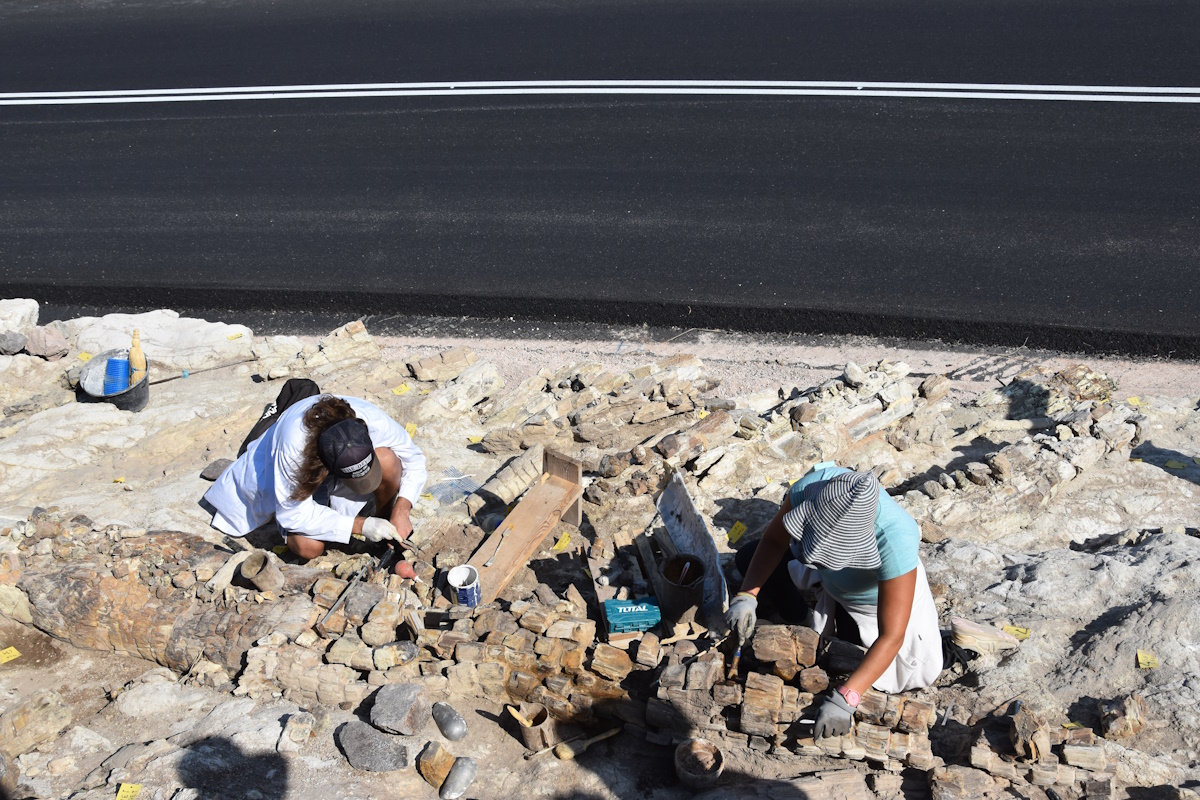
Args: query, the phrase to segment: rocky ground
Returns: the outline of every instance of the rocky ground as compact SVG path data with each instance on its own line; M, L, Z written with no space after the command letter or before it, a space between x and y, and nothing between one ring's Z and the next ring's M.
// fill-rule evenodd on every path
M699 330L658 337L637 329L571 343L445 335L379 339L353 323L324 337L257 337L246 327L179 318L170 312L82 319L38 327L36 303L1 301L0 362L0 644L21 654L0 666L0 743L13 796L112 797L121 784L141 784L144 797L435 797L441 750L479 765L467 797L685 797L693 793L676 778L673 742L699 733L721 745L727 762L715 795L757 797L1178 797L1200 780L1200 643L1195 613L1200 573L1200 416L1196 365L813 339L785 343ZM1018 650L979 658L930 689L863 714L856 738L818 747L803 732L806 704L854 653L825 641L804 652L805 628L770 628L758 636L736 682L722 681L724 653L705 650L705 631L660 631L620 650L595 640L595 587L582 566L590 556L614 586L636 598L651 580L641 547L662 537L652 498L665 477L680 474L705 521L733 586L731 535L755 536L791 482L828 458L876 474L923 526L922 554L942 613L1029 630ZM287 582L277 591L264 591L222 566L244 550L208 527L202 470L229 456L289 376L313 377L326 391L366 397L408 424L429 458L430 481L414 512L418 542L436 556L417 565L435 589L374 575L371 595L322 638L311 630L359 556L339 553L307 565L276 558ZM436 594L444 569L466 560L503 514L482 498L515 501L531 479L520 469L547 447L582 461L586 485L581 526L560 523L492 607L463 615ZM79 401L71 383L89 356L126 344L135 327L151 363L150 403L138 414ZM546 704L571 730L623 730L575 759L531 758L503 704L521 700ZM452 741L429 722L410 734L378 732L378 689L417 686L427 701L447 701L465 717L468 735ZM428 611L424 634L405 626L406 610ZM281 542L270 528L248 538L268 552ZM363 771L362 748L384 761ZM345 744L357 724L367 745Z

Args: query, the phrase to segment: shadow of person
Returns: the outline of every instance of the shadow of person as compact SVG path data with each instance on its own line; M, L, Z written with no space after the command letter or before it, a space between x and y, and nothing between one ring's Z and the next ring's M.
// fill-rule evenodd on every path
M1140 459L1144 463L1154 466L1174 477L1200 485L1200 465L1192 455L1183 453L1173 449L1157 446L1152 441L1146 440L1132 450L1130 457Z
M265 800L282 800L287 794L289 780L289 766L284 756L276 752L248 753L227 737L218 736L200 740L188 746L178 766L178 777L183 787L195 789L202 800L253 796L251 790Z

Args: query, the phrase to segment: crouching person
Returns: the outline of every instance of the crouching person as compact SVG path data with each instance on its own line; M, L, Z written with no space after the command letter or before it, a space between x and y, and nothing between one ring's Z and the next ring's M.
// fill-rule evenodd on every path
M823 462L794 484L759 541L741 547L735 560L743 577L741 589L731 603L725 619L738 637L747 639L756 624L758 597L769 597L784 617L798 623L809 610L801 592L815 593L815 605L811 610L813 626L822 635L860 643L868 648L862 663L821 705L814 731L815 738L847 734L862 693L871 687L889 694L932 685L944 667L944 653L937 613L918 550L921 535L916 521L885 493L873 474L855 472Z
M308 560L322 554L327 543L346 543L356 534L371 542L407 538L412 532L410 512L427 479L425 456L401 425L367 400L325 394L300 400L291 405L224 471L203 498L215 509L212 526L232 536L243 536L274 517L290 551Z

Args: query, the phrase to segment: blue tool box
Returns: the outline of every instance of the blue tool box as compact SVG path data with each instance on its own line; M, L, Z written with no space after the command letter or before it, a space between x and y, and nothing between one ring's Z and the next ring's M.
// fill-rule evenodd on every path
M637 600L606 600L603 604L608 633L622 633L646 631L661 621L661 613L657 597L647 597Z

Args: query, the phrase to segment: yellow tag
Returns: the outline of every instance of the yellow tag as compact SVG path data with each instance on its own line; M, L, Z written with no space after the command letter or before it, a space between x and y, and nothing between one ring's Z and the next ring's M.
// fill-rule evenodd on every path
M288 547L285 545L277 545L272 548L275 553L280 556L285 555L288 551Z
M391 390L393 394L397 396L401 396L411 391L411 386L407 383L402 383Z
M747 530L747 526L743 522L739 521L732 526L728 532L728 543L732 545L738 541Z
M702 420L706 418L710 413L705 409L700 409L698 412L698 418Z
M482 442L483 438L482 436L468 436L468 441L473 444L478 444Z
M418 393L421 395L426 395L430 394L431 390L427 388L423 389Z
M240 332L227 335L227 339L231 341L241 338L244 334ZM138 789L140 792L140 785L138 785Z
M131 784L123 783L119 785L118 791L116 796L116 800L135 800L139 795L142 788L142 784Z
M0 651L0 664L7 663L17 658L21 655L15 647L9 647Z
M1126 399L1128 404L1136 407L1142 405L1140 397L1136 396L1132 396Z
M408 423L404 426L406 431L410 437L414 437L417 431L417 425L414 423Z
M1179 460L1171 459L1166 462L1164 466L1169 469L1184 469L1187 465Z
M1017 639L1021 641L1028 639L1031 634L1031 629L1009 625L1004 625L1002 630Z
M81 361L86 362L90 360L94 355L86 351L83 351L78 354L77 358Z
M564 532L552 548L552 552L557 553L563 552L570 543L571 539L569 532Z
M118 484L124 484L125 482L125 477L118 477L113 479L113 483Z
M792 486L800 480L800 478L794 478L796 479L791 479L788 483L789 486Z
M1084 727L1082 723L1071 721L1073 722L1067 722L1062 725L1063 728L1069 730L1079 729Z
M1153 652L1139 649L1137 652L1137 664L1140 669L1154 669L1159 667L1159 662L1156 656Z
M426 492L421 494L421 497L425 499L430 499L430 500L434 499L434 495L431 493Z
M1143 459L1139 457L1132 457L1128 460L1131 462L1136 462L1140 463L1144 460Z

